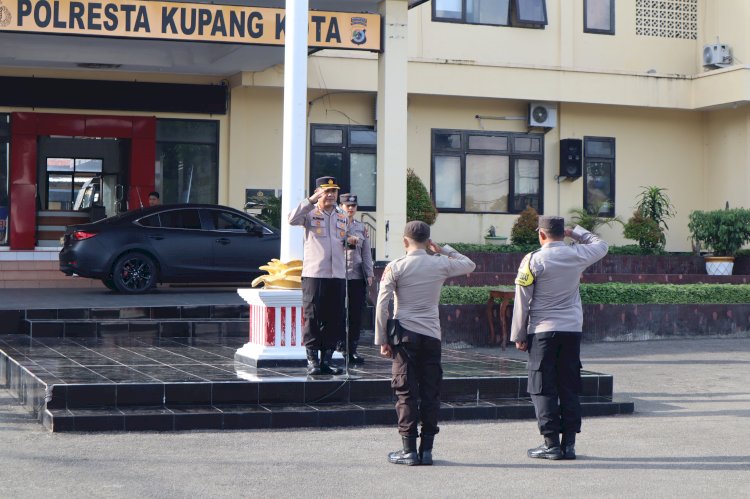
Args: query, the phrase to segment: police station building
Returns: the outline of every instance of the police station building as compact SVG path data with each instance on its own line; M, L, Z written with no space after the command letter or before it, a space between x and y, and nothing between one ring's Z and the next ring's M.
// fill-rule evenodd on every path
M489 226L506 236L519 212L531 204L541 213L567 215L571 209L597 207L600 213L628 219L643 185L666 187L678 213L668 232L667 250L689 250L687 219L690 210L749 206L750 110L750 36L750 4L745 0L309 0L307 72L302 77L307 89L303 169L307 188L317 176L336 175L344 191L358 193L361 211L370 213L377 259L400 256L399 237L405 221L405 171L412 168L427 186L440 213L433 230L436 241L481 243ZM180 2L133 0L0 0L0 259L15 260L56 259L61 227L103 213L107 216L145 204L149 191L160 191L163 202L219 203L242 209L249 195L281 191L284 124L286 10L284 0L232 0ZM619 226L602 232L614 244L625 244Z

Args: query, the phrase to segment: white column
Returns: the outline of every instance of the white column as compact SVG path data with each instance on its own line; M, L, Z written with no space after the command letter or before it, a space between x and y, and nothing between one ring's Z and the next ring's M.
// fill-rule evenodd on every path
M301 227L292 227L287 222L287 217L292 208L298 204L306 195L305 173L306 155L306 137L308 32L308 0L286 0L285 37L283 140L282 163L282 207L280 260L284 262L303 258L303 233Z
M376 260L392 260L403 255L402 235L406 220L407 121L408 12L408 2L404 0L382 0L380 4L380 12L383 17L384 26L383 39L383 51L379 56L377 106L377 225Z

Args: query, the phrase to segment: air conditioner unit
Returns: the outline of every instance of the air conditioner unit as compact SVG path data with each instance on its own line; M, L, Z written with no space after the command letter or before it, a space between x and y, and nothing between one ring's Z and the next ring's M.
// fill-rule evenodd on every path
M529 104L528 125L531 126L551 128L555 127L557 123L557 105L553 103L536 102L532 102Z
M712 68L725 67L732 65L732 52L730 47L726 44L720 43L715 44L710 44L704 45L702 58L704 67Z

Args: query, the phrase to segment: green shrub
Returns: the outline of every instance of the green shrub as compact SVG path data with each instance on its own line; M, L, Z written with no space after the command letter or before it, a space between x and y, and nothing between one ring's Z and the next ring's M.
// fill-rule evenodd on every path
M261 208L258 218L264 222L274 227L279 228L281 227L281 197L271 196L266 197L253 197L252 201L256 202Z
M580 284L581 299L583 304L712 304L735 303L750 303L750 285L710 284L687 284L683 285L661 284L635 284L623 283L589 284ZM494 286L466 287L455 286L443 286L440 303L456 305L465 304L483 304L487 302L489 290L498 288Z
M407 181L406 222L419 220L431 225L435 222L438 214L437 210L425 186L420 179L412 169L407 169Z
M618 217L602 217L598 215L601 206L601 202L592 206L587 210L583 208L570 209L571 216L568 223L572 227L578 225L587 230L598 235L598 229L603 226L610 226L616 222L622 224L622 220Z
M656 220L645 216L637 210L624 226L624 230L623 234L626 238L636 240L640 249L643 254L658 254L662 252L666 242L666 238L663 229Z
M701 245L705 249L713 252L714 256L735 256L739 249L750 240L750 210L741 209L732 209L709 211L694 211L690 213L688 226L693 240Z
M667 189L654 186L643 187L644 190L639 194L635 209L644 217L655 221L659 227L665 231L668 230L666 219L674 217L675 211L670 199L665 192Z
M512 244L525 246L532 245L539 246L539 240L536 230L538 226L538 213L533 207L529 206L521 212L515 222L511 230L510 238Z

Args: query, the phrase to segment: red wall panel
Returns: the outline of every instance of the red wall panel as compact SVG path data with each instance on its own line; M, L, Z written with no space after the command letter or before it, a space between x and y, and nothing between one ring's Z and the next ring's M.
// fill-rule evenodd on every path
M85 135L91 137L129 138L133 136L133 123L132 118L127 117L109 116L88 116L85 120Z
M10 184L36 185L37 144L37 135L18 135L12 132L11 139L11 146Z
M156 117L132 117L133 127L133 138L155 138L156 134Z
M37 133L36 113L11 113L11 123L12 133L17 134L31 134L36 135Z
M36 185L22 184L13 184L10 188L10 248L13 250L29 250L34 249L36 242Z
M131 163L129 173L129 209L139 208L141 203L146 207L148 199L148 193L154 190L155 174L155 161L156 145L155 136L148 138L133 138L131 142Z
M80 136L84 136L85 126L85 120L83 116L76 115L56 114L40 114L35 115L37 116L37 135L44 135Z

